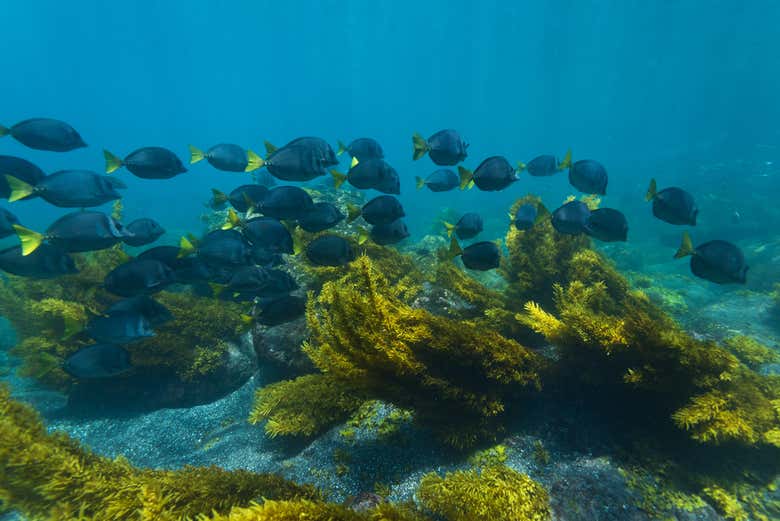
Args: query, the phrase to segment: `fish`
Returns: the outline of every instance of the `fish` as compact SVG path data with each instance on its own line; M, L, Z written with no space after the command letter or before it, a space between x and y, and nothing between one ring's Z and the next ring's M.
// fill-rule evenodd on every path
M45 173L36 165L24 159L13 156L0 155L0 198L7 199L10 195L11 189L7 182L5 176L8 175L21 180L30 185L34 186L45 177ZM24 199L38 197L34 194L31 194Z
M231 172L250 172L260 167L261 159L257 154L250 150L246 150L238 145L232 144L218 144L211 147L205 152L192 145L189 145L190 157L190 164L195 164L205 159L214 167L219 170Z
M628 223L624 214L617 210L610 208L600 208L592 210L586 221L583 229L584 233L592 237L601 241L607 242L626 241L628 232Z
M107 314L118 312L136 312L142 315L149 322L151 326L156 327L168 322L173 319L173 315L167 307L146 295L141 295L117 301L108 308L105 312Z
M31 118L18 123L9 128L0 125L0 137L9 135L22 144L32 149L48 151L65 152L88 146L77 131L67 123L55 119L45 118Z
M121 224L110 216L96 211L82 211L67 214L54 221L43 234L34 231L19 225L13 225L21 242L23 255L28 255L34 251L45 241L57 246L68 252L77 252L94 251L108 248L122 241L131 234L123 228Z
M546 209L542 212L540 212L536 204L526 203L519 207L514 217L510 216L516 229L521 230L527 230L533 227L542 213L546 213Z
M285 295L280 297L263 299L256 304L254 316L255 320L259 323L268 326L273 326L292 321L300 317L304 314L306 307L306 299L302 297L291 295Z
M500 250L496 242L487 241L483 241L475 243L463 248L459 245L456 238L452 236L449 253L452 258L460 256L463 263L467 268L480 271L487 271L499 267L501 258Z
M240 185L229 193L229 202L234 209L240 212L246 212L253 208L258 207L269 191L266 186L255 184Z
M269 159L275 153L286 148L295 147L302 147L314 151L318 160L326 167L338 165L339 161L336 154L328 143L324 139L317 137L299 137L289 142L281 148L277 148L270 143L266 141L265 144Z
M441 192L450 191L458 187L460 183L459 175L450 169L440 169L435 171L426 178L416 177L416 187L418 190L426 187L433 192Z
M298 289L298 285L294 278L288 273L282 270L265 268L256 266L245 266L234 271L226 287L233 292L246 293L250 293L255 296L265 297L282 295Z
M187 283L200 282L209 280L212 274L211 271L204 261L196 256L192 256L182 257L180 247L174 246L157 246L144 251L137 256L136 259L157 260L165 264L173 270L176 282L181 283Z
M118 179L114 179L86 170L62 170L46 176L33 186L20 179L7 175L6 180L11 190L9 197L9 202L14 202L26 198L31 195L39 196L48 203L58 207L67 208L82 208L99 206L108 202L122 198L117 189L126 189L126 184Z
M722 240L713 240L694 247L688 233L684 232L680 248L673 257L677 259L690 256L690 269L694 276L719 284L745 284L748 267L741 249L732 243Z
M19 225L20 223L18 217L11 212L4 208L0 208L0 239L10 236L14 235L16 232L13 225Z
M313 264L319 266L340 266L345 265L353 261L356 257L354 249L351 243L346 239L336 235L326 234L318 237L313 240L306 246L305 251L306 258Z
M108 291L118 296L129 297L145 294L147 295L161 290L175 282L175 277L172 269L160 261L148 259L133 259L116 267L105 276L102 286Z
M298 225L304 230L310 233L317 233L331 228L335 226L340 222L345 219L345 215L333 204L329 202L318 202L314 204L312 211L297 220Z
M388 245L397 243L410 236L407 226L401 218L386 224L375 225L371 228L369 236L376 243L380 245Z
M698 209L693 197L689 192L677 187L669 187L662 190L658 191L655 179L651 179L648 190L645 197L646 201L652 201L652 212L655 217L668 223L676 225L686 225L695 226L698 213Z
M236 230L215 230L210 232L196 245L186 237L180 238L179 258L195 253L210 267L235 266L248 265L251 261L252 252L251 246L241 233Z
M347 145L345 145L340 141L338 141L338 148L336 153L337 157L345 152L351 157L355 157L360 161L364 161L370 159L384 159L384 153L380 144L375 140L371 138L359 138L354 140Z
M452 237L453 231L457 237L462 240L471 239L483 231L483 218L477 213L470 212L463 214L456 224L444 222L448 237Z
M114 311L93 318L88 322L84 330L86 334L95 341L120 345L130 343L155 336L150 322L140 313L136 311Z
M309 212L313 211L314 204L308 193L299 187L291 186L280 186L271 189L258 205L257 210L264 215L276 218L282 220L296 220L306 216Z
M259 246L272 253L289 254L295 253L295 246L293 238L288 228L277 219L272 217L261 216L244 221L240 223L240 228L244 236L252 245Z
M260 167L265 166L270 174L281 180L301 182L310 180L320 176L327 175L326 163L320 150L308 146L298 145L284 147L275 151L266 159L258 158L257 163Z
M463 167L458 167L460 178L460 185L461 189L465 189L469 187L472 182L479 189L483 191L499 191L505 189L513 183L518 180L518 175L519 169L511 165L507 159L502 156L491 156L484 160L473 172Z
M77 269L73 260L62 248L45 243L26 256L22 254L22 247L18 245L3 249L0 253L0 270L19 276L41 279L51 278L78 273Z
M364 161L360 161L356 158L353 158L349 172L344 174L336 170L331 170L330 172L334 179L334 184L337 189L346 181L357 189L375 189L384 193L393 194L400 194L400 179L396 170L383 159L371 159Z
M126 225L125 229L133 235L125 237L123 241L126 245L137 247L152 243L161 237L166 231L161 225L151 218L139 218Z
M216 211L224 209L229 199L227 195L219 190L211 187L212 196L206 204L207 207L211 209Z
M80 349L65 359L62 369L72 377L80 379L101 379L114 377L126 373L133 368L129 352L117 345L104 343L90 345Z
M418 160L428 153L432 161L439 166L453 166L462 161L467 157L467 149L469 144L464 141L456 130L450 129L445 129L437 132L431 136L426 140L420 134L416 133L412 136L413 148L413 160Z
M103 150L106 163L106 173L110 174L123 166L137 177L145 179L168 179L187 172L181 160L171 151L162 147L144 147L134 151L122 160L107 150Z
M607 172L603 165L594 160L587 159L574 162L569 169L569 181L572 186L581 192L589 194L593 194L606 195L606 191L608 180Z
M536 157L527 163L519 163L519 170L526 170L532 176L551 176L571 166L572 154L571 150L568 150L562 161L558 162L555 156L551 155L541 155Z
M361 215L368 224L376 225L387 224L405 216L405 212L400 202L394 197L390 195L382 195L374 198L367 202L362 208L355 205L348 205L348 215L347 222L351 223Z
M556 231L563 234L576 235L584 232L584 229L591 212L587 205L583 201L573 200L558 208L552 213L551 220L552 225Z

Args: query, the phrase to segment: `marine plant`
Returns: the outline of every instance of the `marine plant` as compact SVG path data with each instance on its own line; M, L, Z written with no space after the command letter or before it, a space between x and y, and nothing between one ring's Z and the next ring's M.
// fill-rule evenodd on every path
M416 421L433 429L449 444L459 447L471 446L479 439L494 437L500 428L507 395L513 391L539 388L542 362L539 357L519 344L483 327L434 315L427 311L411 307L402 300L407 288L398 285L392 286L368 256L361 256L346 275L337 281L324 283L319 296L310 295L306 314L312 338L304 344L304 351L322 373L341 381L346 388L353 388L356 396L381 400L414 411Z
M433 472L423 476L417 495L424 506L436 514L452 521L475 521L488 519L498 521L545 521L551 519L548 495L544 488L526 475L520 473L504 465L491 465L478 470L455 471L442 477Z

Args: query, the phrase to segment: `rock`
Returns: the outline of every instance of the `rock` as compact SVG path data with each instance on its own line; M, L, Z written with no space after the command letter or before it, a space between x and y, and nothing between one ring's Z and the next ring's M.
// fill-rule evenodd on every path
M297 372L310 372L314 370L314 366L301 349L302 341L308 337L308 331L305 317L301 317L293 321L270 327L259 325L253 329L253 338L254 350L258 358L262 361L267 361L285 368L293 369Z
M366 512L372 510L382 503L386 502L386 499L377 494L363 491L356 496L348 498L345 504L347 507L357 512Z

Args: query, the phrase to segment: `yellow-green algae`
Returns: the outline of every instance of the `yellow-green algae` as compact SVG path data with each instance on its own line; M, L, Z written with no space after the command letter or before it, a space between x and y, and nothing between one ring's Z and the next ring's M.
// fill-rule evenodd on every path
M9 275L0 282L0 307L14 328L19 342L10 352L21 359L22 364L19 371L22 376L32 376L48 387L67 390L75 383L60 367L64 359L82 347L94 342L81 332L91 316L96 316L119 299L101 288L104 277L111 269L124 261L126 256L119 247L96 252L74 255L80 273L51 279L39 280ZM162 292L153 297L172 311L173 320L157 328L155 337L127 345L133 365L140 368L153 368L171 372L184 381L208 374L224 364L225 341L235 338L247 327L242 318L243 308L239 304L195 296L188 292Z

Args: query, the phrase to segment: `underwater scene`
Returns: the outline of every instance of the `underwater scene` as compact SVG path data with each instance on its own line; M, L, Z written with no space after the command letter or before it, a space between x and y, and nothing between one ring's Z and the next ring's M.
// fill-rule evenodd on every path
M780 521L780 46L776 45L780 3L772 1L459 1L359 0L59 2L2 2L0 109L0 520L629 521Z

